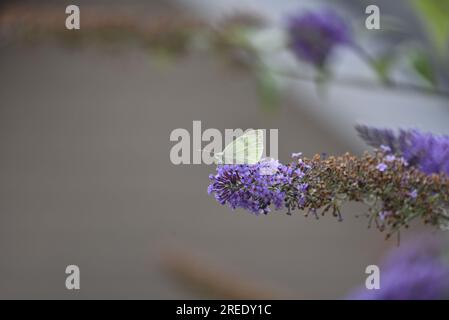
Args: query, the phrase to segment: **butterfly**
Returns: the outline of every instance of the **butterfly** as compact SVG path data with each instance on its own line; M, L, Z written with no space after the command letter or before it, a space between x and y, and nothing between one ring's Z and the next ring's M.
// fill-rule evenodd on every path
M263 154L264 146L264 139L263 130L259 129L260 130L249 130L245 133L234 140L226 146L222 152L216 153L215 152L214 157L215 161L219 164L254 164L258 163L261 159Z

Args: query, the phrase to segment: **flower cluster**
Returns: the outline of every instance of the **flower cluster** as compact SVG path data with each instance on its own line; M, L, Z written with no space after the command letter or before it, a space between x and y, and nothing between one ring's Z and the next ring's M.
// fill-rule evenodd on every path
M335 47L339 45L351 43L351 35L349 27L341 17L333 11L329 10L323 10L325 11L307 12L292 16L288 20L288 24L287 28L289 37L290 48L297 57L315 65L319 67L323 66Z
M449 178L444 174L427 174L408 164L406 160L388 153L389 148L385 147L372 154L366 153L360 158L346 153L344 156L323 158L318 155L310 159L295 155L295 161L287 165L279 164L275 170L269 174L262 174L263 162L253 165L228 165L218 166L216 175L210 175L211 183L208 191L222 204L228 204L232 209L243 208L255 213L268 213L271 205L275 209L284 209L290 214L295 208L317 216L330 212L341 221L341 204L346 201L362 202L367 205L370 224L374 223L380 230L389 229L388 236L402 227L407 227L412 219L420 217L425 223L447 228L449 217L446 211L449 203Z
M287 171L285 166L279 165L275 168L272 163L261 162L254 165L239 164L237 165L224 165L217 167L217 175L209 175L212 182L208 189L209 194L214 194L217 201L221 204L228 204L232 209L241 208L246 209L253 213L266 213L270 212L270 206L274 206L275 209L279 209L283 206L285 195L277 186L288 183ZM275 170L275 172L266 172L271 170Z
M425 133L415 129L409 130L400 130L397 136L391 129L382 129L369 127L360 125L355 128L363 140L368 144L378 149L382 145L388 147L391 154L396 154L402 156L411 166L415 166L423 172L428 174L437 173L445 173L449 175L449 135L436 135L429 133Z

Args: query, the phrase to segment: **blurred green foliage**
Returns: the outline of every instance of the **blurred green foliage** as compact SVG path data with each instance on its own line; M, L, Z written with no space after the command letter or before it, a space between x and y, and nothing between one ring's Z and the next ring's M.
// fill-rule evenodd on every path
M271 71L267 68L262 67L257 70L256 75L256 81L257 92L262 106L266 111L273 112L278 106L280 102L280 98L281 94L279 86L275 77Z
M411 3L414 8L422 18L435 45L439 51L443 53L447 52L448 48L449 36L449 0L411 0Z
M411 64L416 73L424 80L428 82L430 85L435 87L437 84L437 80L432 66L428 58L424 53L420 52L415 52L411 54L410 59Z

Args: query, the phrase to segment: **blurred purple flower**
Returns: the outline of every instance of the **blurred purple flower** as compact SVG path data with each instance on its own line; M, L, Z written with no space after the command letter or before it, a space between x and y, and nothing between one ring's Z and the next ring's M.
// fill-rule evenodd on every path
M363 125L357 125L355 128L359 136L369 145L376 148L380 148L380 146L389 147L391 153L398 153L399 149L398 143L398 139L395 134L393 130L389 129L370 127Z
M322 10L313 12L303 12L289 17L287 24L290 46L291 49L297 57L315 65L319 67L323 67L332 52L336 46L351 43L351 34L349 26L346 23L337 13L331 10Z
M425 133L415 130L404 131L402 130L399 136L400 147L402 152L402 156L411 164L415 165L422 171L428 174L444 172L449 175L449 136L445 135L434 135L430 133Z
M442 258L443 250L443 243L439 242L434 239L425 238L421 238L409 243L403 244L398 248L394 248L381 267L380 280L380 289L376 290L369 290L363 287L357 290L349 296L349 299L368 300L423 300L444 299L449 297L449 267Z
M377 148L383 145L389 147L393 153L399 154L410 166L415 166L425 173L429 174L436 173L445 173L449 175L449 135L436 135L429 133L425 133L415 129L409 130L400 130L398 135L395 135L393 131L389 129L382 129L363 126L357 126L356 129L363 140L368 144Z

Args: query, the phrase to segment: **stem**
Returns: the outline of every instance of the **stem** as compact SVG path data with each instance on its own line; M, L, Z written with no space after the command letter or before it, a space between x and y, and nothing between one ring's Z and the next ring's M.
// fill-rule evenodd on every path
M433 87L428 87L414 84L394 82L387 74L379 71L378 62L360 47L355 45L351 47L365 62L375 70L379 77L381 83L366 79L353 77L349 78L349 77L337 79L334 78L332 83L343 86L358 87L368 90L372 90L376 88L380 88L393 90L397 90L405 92L411 92L426 95L433 95L448 99L449 99L449 91L443 90ZM294 80L309 82L317 82L317 76L312 76L299 73L292 70L281 70L270 67L256 54L255 59L252 64L256 70L258 66L262 65L276 75ZM332 81L332 79L328 77L327 81Z
M356 45L352 45L351 47L377 74L382 84L386 86L391 85L393 82L385 71L380 68L379 63L379 62L372 57L361 47Z
M351 77L353 78L346 77L348 78L335 79L332 83L337 85L346 86L350 86L362 88L368 90L373 90L373 88L381 88L395 90L399 90L405 92L413 92L421 94L432 95L443 97L449 100L449 92L442 90L434 88L430 88L418 85L411 84L405 83L396 83L388 81L388 82L383 81L383 85L381 85L377 82L366 79ZM295 80L309 82L316 82L316 77L310 76L292 71L270 69L273 73L283 77Z

